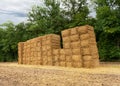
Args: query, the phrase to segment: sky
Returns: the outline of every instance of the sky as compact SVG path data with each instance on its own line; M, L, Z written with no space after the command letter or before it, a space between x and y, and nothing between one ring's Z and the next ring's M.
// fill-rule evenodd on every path
M15 24L17 24L23 21L25 21L23 22L27 21L27 14L31 9L33 5L39 5L37 4L42 5L43 5L42 0L0 0L0 24L2 24L8 21L11 21ZM96 15L94 14L96 13L92 12L91 11L90 16L94 16L93 17ZM89 2L89 0L88 0L88 4Z
M41 0L0 0L0 24L4 23L8 21L12 21L13 23L17 24L23 21L26 21L27 19L27 14L30 10L33 5L41 4L42 6L42 2L39 1Z

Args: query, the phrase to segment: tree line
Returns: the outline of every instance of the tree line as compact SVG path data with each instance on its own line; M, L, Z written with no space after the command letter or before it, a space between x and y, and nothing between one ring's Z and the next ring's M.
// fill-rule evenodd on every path
M11 22L7 22L3 24L0 25L0 61L6 62L7 61L17 61L18 56L17 53L17 46L18 42L20 42L25 41L29 39L47 34L53 33L62 35L61 34L61 31L65 29L77 26L85 25L88 24L94 27L96 35L97 45L99 50L100 60L103 61L120 61L120 0L92 0L88 3L88 1L86 0L65 0L61 1L57 0L44 0L44 4L42 7L41 5L33 6L28 14L28 19L27 23L23 22L20 23L16 25ZM96 18L89 16L91 7L89 4L90 2L96 13Z

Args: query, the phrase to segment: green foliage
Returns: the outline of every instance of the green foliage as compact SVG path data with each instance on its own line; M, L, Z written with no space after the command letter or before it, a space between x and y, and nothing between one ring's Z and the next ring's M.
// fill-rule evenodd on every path
M97 22L95 26L96 28L96 34L99 48L100 58L101 60L105 61L109 61L120 60L120 34L119 36L120 32L120 14L119 16L120 10L120 5L119 0L96 0L97 8L96 6L97 18Z

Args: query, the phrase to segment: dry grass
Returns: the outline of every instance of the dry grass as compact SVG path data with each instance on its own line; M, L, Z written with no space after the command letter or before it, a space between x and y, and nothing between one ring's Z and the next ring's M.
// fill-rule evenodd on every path
M60 67L48 66L24 65L19 65L16 63L0 63L0 86L120 86L120 64L113 64L108 65L108 63L105 67L105 64L102 64L101 67L91 69L81 68L68 68Z

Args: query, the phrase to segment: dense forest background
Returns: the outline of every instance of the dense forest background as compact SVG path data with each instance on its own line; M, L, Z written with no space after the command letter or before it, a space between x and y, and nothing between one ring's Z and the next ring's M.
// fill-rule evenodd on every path
M7 22L1 25L0 26L0 61L6 62L7 61L17 61L17 56L18 58L17 51L17 46L18 42L26 41L26 40L43 35L51 33L60 34L61 34L61 30L62 30L73 27L78 26L84 25L88 24L93 26L95 30L97 43L99 51L100 59L102 61L120 61L120 0L90 0L92 1L82 0L44 0L44 6L40 6L40 5L32 7L30 12L28 14L28 18L27 22L22 22L16 25L11 22ZM90 10L93 6L96 13L96 17L95 18L90 16Z

